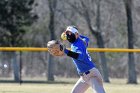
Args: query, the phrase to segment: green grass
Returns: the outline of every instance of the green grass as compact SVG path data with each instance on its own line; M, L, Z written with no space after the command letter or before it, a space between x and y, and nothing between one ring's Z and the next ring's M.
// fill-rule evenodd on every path
M33 83L24 83L21 85L17 83L0 83L0 93L70 93L71 90L73 86L77 79L59 79L55 82L57 83L40 83L42 84L38 83L37 84ZM126 84L126 80L118 79L111 79L111 83L104 83L104 88L105 86L106 93L140 93L140 84L134 85ZM91 88L90 88L85 92L88 93L93 93Z

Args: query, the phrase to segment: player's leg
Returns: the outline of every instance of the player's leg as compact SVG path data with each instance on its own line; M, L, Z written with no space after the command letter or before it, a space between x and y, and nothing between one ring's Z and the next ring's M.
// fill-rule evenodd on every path
M92 88L95 92L96 93L105 93L105 90L104 90L102 77L99 71L97 70L99 69L94 69L92 74L94 75L90 77L89 83Z
M84 93L89 87L89 85L85 82L81 79L83 78L80 78L76 83L73 88L71 92L72 93Z
M105 93L105 91L102 84L100 83L96 77L90 79L92 89L94 89L92 90L96 92L94 93Z

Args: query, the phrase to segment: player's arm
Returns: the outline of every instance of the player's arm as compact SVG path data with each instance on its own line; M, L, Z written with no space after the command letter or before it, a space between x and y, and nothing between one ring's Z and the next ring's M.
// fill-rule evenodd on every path
M65 49L64 52L67 56L71 57L78 60L82 60L84 57L83 53L79 52L81 51L77 52L74 52L67 49Z

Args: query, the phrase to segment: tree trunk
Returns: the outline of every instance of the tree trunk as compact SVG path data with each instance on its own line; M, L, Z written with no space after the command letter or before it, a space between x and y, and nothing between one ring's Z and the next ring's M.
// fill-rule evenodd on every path
M110 82L109 79L108 70L107 66L106 57L104 52L101 52L99 53L100 57L102 70L103 78L105 82ZM90 25L88 25L91 32L96 38L97 42L97 46L100 48L106 48L104 47L104 43L100 30L99 29L96 31L93 29L92 28Z
M109 79L108 70L106 61L106 57L104 52L100 52L99 55L100 55L100 59L102 70L103 78L104 82L110 82ZM97 40L97 44L99 48L104 48L104 43L103 39L101 35L101 33L98 33L96 36Z
M54 28L55 23L54 25L55 17L54 19L55 13L55 11L54 10L56 6L54 6L56 2L53 0L48 0L49 4L50 14L49 29L50 35L50 40L54 40L55 38L55 32L54 30L55 26ZM53 66L53 55L52 57L49 53L48 58L48 81L54 81L54 77L53 72L54 71Z
M101 0L98 0L97 3L97 10L96 11L97 15L96 20L97 32L95 32L95 36L97 40L97 44L99 48L105 48L104 45L103 36L102 38L101 31L101 17L100 8L100 4ZM100 52L99 55L100 55L100 59L102 70L103 78L104 82L110 82L109 79L108 70L107 66L106 57L104 52Z
M48 54L48 81L54 81L53 68L53 59L52 55Z
M105 82L109 82L109 78L107 77L109 77L108 72L106 60L105 53L104 52L101 52L99 53L100 57L101 62L100 60L102 69L103 78ZM97 40L97 44L99 48L104 48L104 44L103 39L101 35L101 33L98 33L97 37L96 35Z
M49 54L48 55L48 81L54 81L53 70L53 56ZM52 16L50 20L49 30L50 32L50 40L54 40L55 39L54 30L54 26L53 28L54 24L54 21L53 23L54 19L53 17L55 16L51 15Z
M134 44L133 37L133 28L132 13L132 0L124 0L126 12L127 19L127 23L128 37L128 47L129 49L133 49L134 48L133 45ZM137 79L135 67L134 53L129 53L128 56L128 83L132 83L136 84L137 83Z

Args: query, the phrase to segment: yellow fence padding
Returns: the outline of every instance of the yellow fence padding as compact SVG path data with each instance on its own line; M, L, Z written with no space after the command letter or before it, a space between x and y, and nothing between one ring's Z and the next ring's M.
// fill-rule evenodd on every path
M118 48L88 48L88 51L91 52L140 52L140 49L132 49ZM47 48L33 47L0 47L0 51L35 51L33 52L37 51L35 52L40 51L48 51L48 49ZM70 49L70 48L69 47L69 49Z

